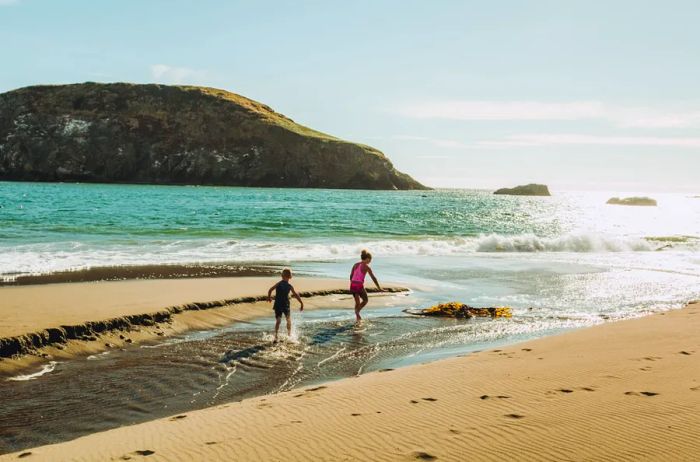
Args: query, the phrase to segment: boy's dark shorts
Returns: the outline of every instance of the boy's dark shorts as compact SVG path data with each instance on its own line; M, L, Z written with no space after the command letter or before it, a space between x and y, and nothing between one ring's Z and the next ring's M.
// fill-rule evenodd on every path
M290 307L288 306L279 306L275 305L274 307L275 317L280 318L283 314L285 317L289 317L290 313Z

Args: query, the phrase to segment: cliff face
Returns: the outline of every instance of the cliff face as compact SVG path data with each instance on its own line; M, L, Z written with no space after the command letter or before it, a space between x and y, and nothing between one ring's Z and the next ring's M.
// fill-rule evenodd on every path
M371 147L344 141L300 125L262 104L232 93L211 88L178 86L86 83L72 85L28 87L0 94L0 180L113 182L134 183L373 189L427 189L411 177L394 169L390 161L379 151Z

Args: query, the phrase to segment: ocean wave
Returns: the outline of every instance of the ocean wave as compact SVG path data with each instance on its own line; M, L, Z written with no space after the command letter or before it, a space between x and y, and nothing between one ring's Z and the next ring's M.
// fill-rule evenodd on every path
M491 234L469 237L359 240L341 242L329 239L304 240L298 239L265 240L227 239L153 240L136 244L67 242L57 243L27 244L6 249L0 253L0 277L9 282L18 276L82 270L99 267L134 266L160 264L289 263L293 262L334 261L357 258L361 249L367 248L379 256L455 256L485 253L545 253L564 252L581 253L642 252L665 249L698 251L692 242L666 242L641 238L616 237L592 234L569 234L557 237L542 237L531 234L513 235Z
M511 236L506 236L493 234L479 238L476 251L481 252L580 252L586 253L644 251L651 251L657 248L646 240L638 238L620 238L589 234L573 234L552 238L539 237L531 234Z

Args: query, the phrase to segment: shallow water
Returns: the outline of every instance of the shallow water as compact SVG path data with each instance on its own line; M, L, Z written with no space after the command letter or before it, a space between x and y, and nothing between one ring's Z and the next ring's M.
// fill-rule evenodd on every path
M273 318L265 318L224 328L195 332L159 343L109 352L55 364L40 374L23 374L18 381L0 381L0 453L74 438L89 433L260 395L279 392L372 371L399 367L475 351L501 344L540 336L587 324L591 320L568 316L550 318L534 311L520 310L514 320L486 319L460 320L417 317L402 313L404 308L418 306L425 295L418 293L405 296L373 297L362 324L355 324L350 309L323 309L294 314L295 327L292 338L273 345L271 333Z

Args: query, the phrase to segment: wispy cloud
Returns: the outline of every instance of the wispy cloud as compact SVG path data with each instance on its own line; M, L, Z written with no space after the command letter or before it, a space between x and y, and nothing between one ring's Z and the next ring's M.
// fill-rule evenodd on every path
M700 137L660 137L638 136L604 136L577 134L526 134L510 136L500 140L477 141L474 146L481 147L501 148L518 147L537 147L567 145L589 145L612 146L636 146L659 147L692 148L700 148Z
M395 135L390 138L397 140L412 141L423 142L428 143L436 147L442 148L461 149L471 147L467 144L456 140L433 138L420 136L406 135Z
M160 83L177 84L188 84L201 83L209 78L209 74L207 70L194 69L186 67L178 67L161 64L156 64L151 66L151 75L154 80Z
M0 6L6 6L15 4L19 3L19 0L0 0Z
M396 135L389 137L395 140L408 141L428 144L437 148L465 150L463 149L501 148L538 147L570 145L628 146L649 147L684 148L700 148L700 137L669 137L647 136L612 136L569 133L540 133L536 134L521 134L506 136L505 138L489 140L477 140L470 142L411 135Z
M700 110L670 110L659 108L612 105L597 101L581 101L556 103L536 101L467 101L454 100L446 101L417 103L400 106L393 111L403 116L424 119L445 119L471 121L558 121L594 119L607 121L619 127L656 128L674 128L700 126Z

